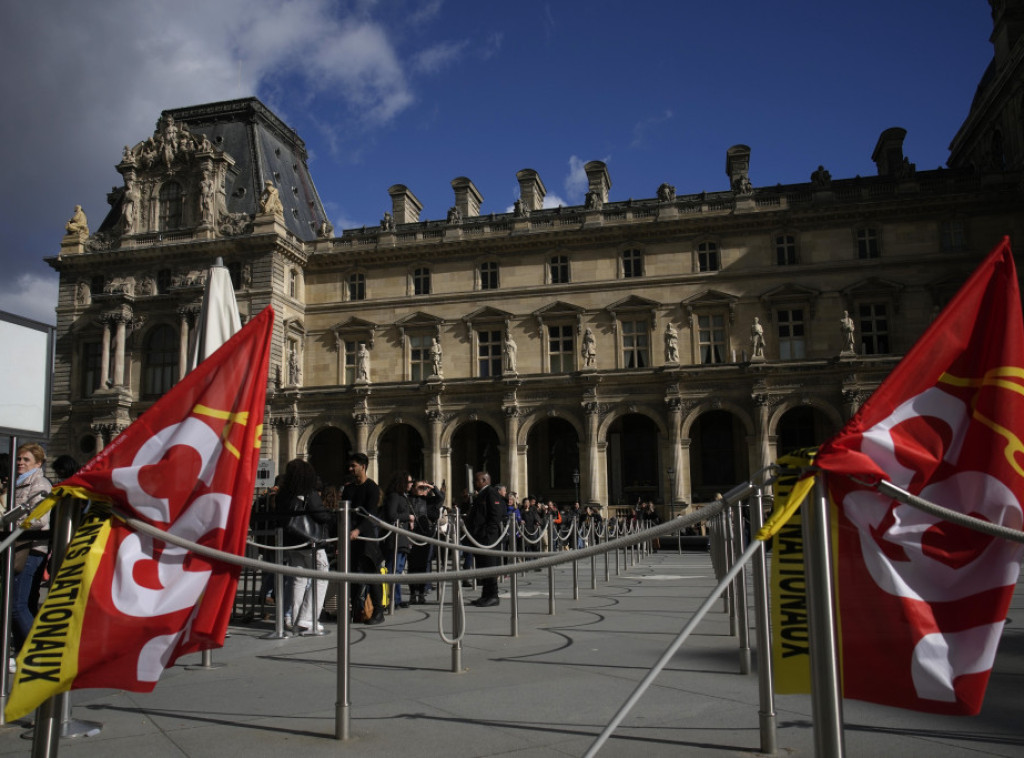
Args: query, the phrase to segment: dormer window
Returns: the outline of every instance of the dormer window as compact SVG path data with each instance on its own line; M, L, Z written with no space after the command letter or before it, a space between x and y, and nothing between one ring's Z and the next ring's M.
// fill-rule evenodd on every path
M176 230L182 228L183 214L182 190L180 184L172 181L164 184L161 188L159 194L160 224L160 231Z

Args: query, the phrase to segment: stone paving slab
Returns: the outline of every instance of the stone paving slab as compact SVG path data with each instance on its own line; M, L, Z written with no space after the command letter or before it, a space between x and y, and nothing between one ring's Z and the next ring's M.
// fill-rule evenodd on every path
M452 673L452 648L438 637L438 613L451 634L451 608L436 603L399 610L380 627L353 626L351 631L350 740L335 740L337 634L333 623L327 636L267 640L271 621L234 626L224 648L214 652L215 669L193 671L198 655L168 670L152 694L90 689L72 693L72 716L104 724L98 736L60 740L59 755L86 758L139 755L177 758L345 755L406 758L510 756L532 758L583 755L716 583L706 552L662 552L650 556L604 581L603 561L598 560L597 590L591 590L589 560L579 565L579 600L573 600L571 569L556 568L556 613L548 614L547 573L529 573L519 580L519 636L512 637L507 582L502 585L502 604L495 608L466 607L466 633L461 646L462 672ZM760 749L757 674L739 674L738 639L729 635L730 620L719 602L599 753L603 756L755 756ZM1024 597L1017 591L982 715L974 718L940 717L852 701L844 701L846 755L939 758L958 756L1024 756L1024 720L1019 715L1024 678ZM808 695L776 697L778 755L813 756L811 705ZM0 755L29 755L32 746L20 724L0 728Z

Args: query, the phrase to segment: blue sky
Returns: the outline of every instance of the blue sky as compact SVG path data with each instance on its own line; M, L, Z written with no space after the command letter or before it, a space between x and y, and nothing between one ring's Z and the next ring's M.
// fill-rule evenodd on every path
M899 0L734 2L539 2L260 0L108 0L92 3L52 0L46 3L5 3L0 6L0 62L9 74L0 85L8 117L0 122L0 155L7 170L0 197L0 309L52 324L57 276L42 260L57 253L64 223L80 202L95 230L107 211L106 194L121 179L114 169L123 147L148 137L162 109L256 95L297 131L307 144L314 181L337 230L375 224L390 206L387 187L405 183L424 204L422 219L443 218L453 202L452 178L468 175L484 197L482 213L507 211L517 196L516 171L530 167L541 173L550 204L581 205L585 189L581 165L595 159L608 163L612 200L651 197L666 180L683 193L728 189L724 152L734 143L751 146L751 180L755 186L802 181L821 163L837 178L875 173L870 155L880 132L894 125L908 129L904 152L922 170L945 165L950 141L966 115L976 86L992 55L990 8L985 0Z

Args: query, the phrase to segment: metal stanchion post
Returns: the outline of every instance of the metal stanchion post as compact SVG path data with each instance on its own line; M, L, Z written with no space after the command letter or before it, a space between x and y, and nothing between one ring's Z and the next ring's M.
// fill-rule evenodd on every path
M607 584L610 580L608 554L608 550L603 550L602 552L604 564L604 580ZM599 544L606 545L608 538L608 526L607 521L604 521L599 538Z
M555 587L554 566L549 564L548 569L549 615L555 615ZM549 529L549 543L553 551L556 549L557 541L557 528L553 521L549 521L548 527Z
M572 563L573 589L573 600L579 600L579 571L578 560L574 559ZM579 538L579 528L578 521L574 521L570 530L571 548L574 553L578 550Z
M338 618L336 704L336 722L335 737L339 740L347 740L350 736L350 702L349 698L350 670L349 652L350 646L350 587L348 581L340 581L338 585ZM338 514L338 566L340 571L346 574L349 570L350 534L350 501L346 500L340 502Z
M751 670L751 651L749 643L749 631L746 578L746 568L743 566L733 581L734 593L736 600L736 613L739 637L740 669L740 674L749 674ZM742 503L738 502L733 508L732 516L734 527L734 549L732 557L733 565L739 558L745 549L742 513Z
M724 556L724 566L726 573L732 568L734 555L734 537L731 518L726 510L721 513L725 543ZM729 616L730 636L737 636L737 630L735 584L734 582L727 586L725 594Z
M841 758L845 753L841 688L841 678L838 662L835 616L835 599L833 595L831 545L829 523L829 504L824 472L818 472L814 492L805 500L803 522L805 571L807 579L808 614L810 638L811 694L815 747L814 754L822 758Z
M511 565L511 569L509 574L510 580L510 602L511 612L510 633L512 637L517 637L519 632L518 605L518 574L515 569L518 559L513 555L510 559ZM511 538L511 552L514 554L517 549L517 524L513 521L511 527L510 540Z
M57 504L52 518L53 550L52 566L53 576L56 576L63 561L72 537L80 522L80 512L76 507L73 499L65 498ZM99 722L74 719L71 714L70 694L66 692L58 696L60 705L60 738L75 738L85 736L94 736L102 731L103 724Z
M453 508L454 521L453 528L449 530L452 546L451 553L454 566L455 577L452 581L452 618L453 640L451 653L452 673L462 673L462 640L464 629L463 603L461 581L456 577L462 562L462 555L459 549L459 536L461 532L460 513L457 508Z
M284 626L284 617L288 610L285 606L284 574L277 572L274 577L275 621L275 632L262 636L262 639L282 639L286 637ZM276 551L275 563L279 566L284 565L283 539L283 528L279 526L275 531Z
M771 655L770 623L767 573L765 545L762 543L761 549L753 559L755 610L758 658L760 749L761 754L773 755L777 753L777 733L774 703L773 671ZM756 491L754 500L751 507L751 530L755 535L764 524L763 499L763 489L759 487Z
M595 592L597 588L596 565L596 553L591 554L591 590ZM595 526L592 521L589 526L590 542L592 544L597 544L597 534Z

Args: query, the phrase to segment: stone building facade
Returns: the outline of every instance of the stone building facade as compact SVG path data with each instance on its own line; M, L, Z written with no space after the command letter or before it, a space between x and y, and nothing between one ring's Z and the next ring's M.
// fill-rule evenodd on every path
M820 165L800 184L754 184L756 156L743 144L726 151L724 190L689 195L653 176L650 198L618 201L608 167L597 160L585 165L590 186L583 206L544 209L545 185L536 170L518 171L520 196L512 213L482 213L484 199L469 177L452 179L453 202L446 219L420 219L422 207L410 187L389 187L390 207L377 224L334 234L309 174L303 141L255 98L163 112L153 135L126 149L117 167L125 183L110 193L111 211L95 233L70 222L58 256L48 260L61 276L51 449L81 457L102 448L182 376L207 269L220 256L231 271L243 320L272 303L276 312L263 447L279 468L296 455L311 460L326 483L341 482L347 452L365 450L378 481L401 467L447 486L456 495L469 484L467 471L485 468L515 491L611 507L652 499L673 514L747 478L789 448L821 442L844 423L905 353L984 255L1005 235L1021 238L1024 154L1022 15L1014 3L993 2L995 59L952 146L948 169L919 171L903 152L904 129L884 130L873 154L877 176L835 179ZM269 181L281 203L260 202Z

